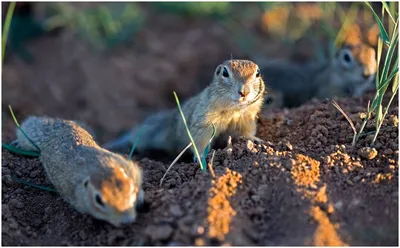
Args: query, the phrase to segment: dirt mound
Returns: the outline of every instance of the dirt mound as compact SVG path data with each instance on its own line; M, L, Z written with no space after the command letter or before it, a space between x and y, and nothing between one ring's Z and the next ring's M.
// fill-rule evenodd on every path
M202 172L195 163L178 163L171 169L160 189L159 182L168 165L145 158L138 162L145 172L144 186L146 207L140 214L136 223L122 228L115 228L106 223L76 212L56 194L22 186L10 178L11 173L35 183L51 187L38 160L14 155L3 149L3 234L3 245L58 245L62 244L81 245L217 245L225 244L236 245L396 245L398 241L398 150L396 141L398 133L396 107L389 112L377 141L376 156L372 159L362 154L363 147L370 137L362 137L354 149L350 145L352 132L347 123L328 103L321 103L316 107L312 104L288 111L284 116L277 114L270 119L261 117L258 135L267 141L266 145L256 145L249 141L241 139L234 143L231 156L226 149L216 151L212 166L216 176L212 178L211 174ZM358 122L352 100L342 100L338 103ZM6 141L13 137L10 120L3 136ZM275 133L280 137L272 137L269 133Z

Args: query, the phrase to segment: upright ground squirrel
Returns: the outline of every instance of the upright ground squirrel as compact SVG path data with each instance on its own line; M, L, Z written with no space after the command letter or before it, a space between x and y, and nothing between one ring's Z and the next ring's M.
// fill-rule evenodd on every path
M249 138L254 141L263 142L255 136L256 132L256 118L262 107L264 98L265 86L258 65L249 60L228 60L217 66L211 84L198 94L183 103L182 108L184 114L190 131L199 152L202 153L208 144L213 132L212 124L216 130L216 137L223 135L238 136L244 136ZM176 154L185 148L190 142L181 116L177 108L160 112L153 115L144 120L141 127L134 128L131 132L113 142L109 143L103 146L109 149L124 146L133 141L142 127L143 133L137 145L138 150L147 150L151 149L164 150L172 154Z
M376 64L375 51L373 48L365 46L356 47L352 46L345 46L338 50L334 58L327 61L309 63L305 64L291 63L284 61L273 61L269 60L261 61L256 61L260 64L261 71L268 87L273 92L281 92L283 96L283 104L288 107L298 106L314 97L321 98L331 98L334 96L359 96L374 86L373 81L377 68Z
M74 121L63 120L45 117L38 117L30 116L22 123L21 128L40 150L40 160L45 169L47 175L59 194L79 211L83 213L88 213L96 218L108 221L116 226L134 221L136 217L136 204L143 202L144 194L142 188L142 173L137 164L117 154L108 151L98 146L89 133ZM37 151L37 148L30 143L19 129L17 129L17 140L13 143L22 149Z

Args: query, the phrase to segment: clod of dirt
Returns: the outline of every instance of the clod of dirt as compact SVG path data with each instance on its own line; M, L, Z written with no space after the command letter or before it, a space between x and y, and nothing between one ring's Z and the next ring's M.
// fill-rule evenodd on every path
M176 204L175 205L171 205L169 210L172 215L176 217L181 217L183 214L183 212L180 206Z
M164 241L170 238L173 232L172 226L165 224L162 225L154 226L148 226L145 231L146 234L150 237L152 241Z
M398 117L395 115L390 115L388 118L388 123L389 125L393 125L393 126L397 127L399 122Z
M358 152L358 153L362 158L370 160L374 159L378 154L377 150L374 148L368 147L365 147L361 148Z

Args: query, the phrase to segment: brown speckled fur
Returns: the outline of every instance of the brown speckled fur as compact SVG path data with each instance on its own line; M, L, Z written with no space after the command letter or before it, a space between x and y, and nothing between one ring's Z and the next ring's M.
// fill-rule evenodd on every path
M88 213L97 218L105 220L117 226L128 219L132 220L136 217L135 200L141 190L142 178L141 171L137 164L117 154L108 151L98 146L91 135L79 125L72 121L43 117L30 116L22 123L21 127L27 135L40 149L40 159L48 177L60 195L80 212ZM21 149L32 150L37 150L18 129L16 142ZM97 194L107 209L102 209L101 205L96 205L95 200Z
M200 153L205 149L212 135L212 124L214 124L216 131L216 137L223 135L240 136L244 136L256 141L262 141L255 136L256 130L256 116L260 112L263 102L265 87L261 76L256 77L258 66L251 61L245 60L227 60L216 68L211 84L198 94L189 99L182 104L182 109L196 146ZM173 109L157 113L149 117L142 123L143 131L141 138L137 145L137 150L160 149L175 155L190 143L181 115L177 109ZM239 93L242 87L248 87L250 92L246 101L249 101L247 105L243 105L239 103L240 94ZM223 77L222 73L225 65L229 71L229 78ZM131 134L131 143L140 128L140 127L135 129Z

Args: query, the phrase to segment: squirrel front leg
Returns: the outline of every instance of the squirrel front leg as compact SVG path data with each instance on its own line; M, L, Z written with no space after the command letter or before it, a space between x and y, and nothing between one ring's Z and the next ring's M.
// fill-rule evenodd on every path
M242 123L241 127L239 129L239 134L252 140L253 142L258 143L264 143L264 141L256 136L256 128L257 130L256 120L249 118L245 120L245 123Z

